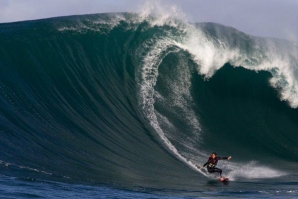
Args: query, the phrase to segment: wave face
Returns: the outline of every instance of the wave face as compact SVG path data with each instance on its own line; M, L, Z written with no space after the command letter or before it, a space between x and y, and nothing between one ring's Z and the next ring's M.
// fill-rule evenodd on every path
M281 177L291 174L297 160L298 120L298 89L297 84L298 46L287 41L249 36L232 28L210 23L191 24L172 18L162 18L146 15L123 13L66 17L16 23L0 24L0 102L1 131L0 136L1 162L2 166L8 168L2 173L19 176L34 175L68 180L114 184L130 184L135 185L179 187L198 183L198 179L204 179L211 176L197 169L196 165L202 165L212 151L216 151L221 155L233 155L233 160L220 162L220 166L232 180L252 178L260 179Z

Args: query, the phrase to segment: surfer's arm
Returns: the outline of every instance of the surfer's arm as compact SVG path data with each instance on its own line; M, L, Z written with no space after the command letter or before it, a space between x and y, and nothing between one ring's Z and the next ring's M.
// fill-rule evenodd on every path
M212 161L210 160L208 160L204 165L199 168L202 169L208 164Z
M229 157L218 157L218 160L229 160L233 157L231 156L227 156Z

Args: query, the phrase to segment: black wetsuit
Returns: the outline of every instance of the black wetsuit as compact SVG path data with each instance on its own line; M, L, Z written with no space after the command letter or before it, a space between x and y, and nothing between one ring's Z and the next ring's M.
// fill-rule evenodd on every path
M218 162L218 160L228 159L228 157L222 157L224 158L218 157L212 158L211 155L208 159L208 160L203 166L204 168L207 164L207 169L209 173L212 173L217 172L221 178L222 170L218 168L216 168L216 166Z

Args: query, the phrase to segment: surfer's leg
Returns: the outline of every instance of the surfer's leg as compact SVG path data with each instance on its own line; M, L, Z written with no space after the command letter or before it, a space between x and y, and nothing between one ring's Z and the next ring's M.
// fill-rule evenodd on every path
M208 168L208 172L211 173L217 172L219 174L219 178L220 176L221 178L222 170L218 168Z
M220 177L221 177L222 171L222 170L218 168L214 168L217 169L217 173L218 172Z

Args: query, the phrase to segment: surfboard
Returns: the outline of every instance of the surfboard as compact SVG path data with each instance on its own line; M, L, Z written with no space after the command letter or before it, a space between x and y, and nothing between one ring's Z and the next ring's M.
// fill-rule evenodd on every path
M222 177L224 178L220 178L218 179L222 182L226 182L230 179L228 178Z

